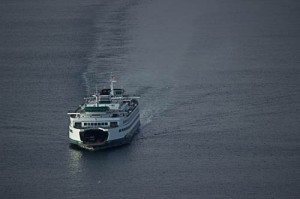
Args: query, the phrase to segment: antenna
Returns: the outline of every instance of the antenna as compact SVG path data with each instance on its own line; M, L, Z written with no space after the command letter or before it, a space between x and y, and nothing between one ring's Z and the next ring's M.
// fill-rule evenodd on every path
M123 81L121 79L121 89L122 89L121 93L121 97L123 97L124 90L123 87Z
M95 92L96 104L98 108L98 100L99 102L98 95L98 87L96 83L96 90Z
M116 82L114 77L111 71L111 80L110 78L111 86L110 84L111 93L110 91L111 96L114 96L114 83Z

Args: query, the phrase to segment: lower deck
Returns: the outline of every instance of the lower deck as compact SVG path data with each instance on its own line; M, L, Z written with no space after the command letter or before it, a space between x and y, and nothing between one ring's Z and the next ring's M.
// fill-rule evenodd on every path
M104 131L97 129L90 129L86 131L78 132L79 138L79 140L71 136L70 137L70 144L77 145L82 148L88 149L91 150L108 148L121 145L130 143L133 137L138 131L140 125L140 121L138 119L131 128L127 131L120 134L120 132L115 130L116 131ZM118 134L122 136L112 136L112 134ZM111 138L114 137L114 139Z

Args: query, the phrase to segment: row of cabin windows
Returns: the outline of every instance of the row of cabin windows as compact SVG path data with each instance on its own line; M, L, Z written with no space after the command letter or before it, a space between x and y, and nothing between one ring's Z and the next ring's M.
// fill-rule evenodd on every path
M119 130L119 132L121 132L127 130L131 127L131 125L127 127Z
M119 132L121 132L127 130L132 127L132 125L135 123L133 122L127 127L119 130ZM129 119L132 120L132 119L133 118ZM136 120L136 117L135 118Z
M89 126L105 126L109 125L109 123L105 122L106 123L91 123L83 122L85 123L76 122L74 126L74 128L80 129L80 128ZM112 127L118 127L118 122L110 122L110 125Z
M83 126L95 126L108 125L108 123L106 122L104 123L83 123Z
M119 132L125 131L129 129L133 126L134 122L132 123L127 127L119 130Z

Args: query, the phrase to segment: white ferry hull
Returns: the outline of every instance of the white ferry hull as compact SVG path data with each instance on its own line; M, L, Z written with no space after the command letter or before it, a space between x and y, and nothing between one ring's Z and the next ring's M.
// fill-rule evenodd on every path
M97 92L90 97L85 98L86 102L81 105L73 112L67 113L70 117L69 134L70 143L86 149L93 150L111 147L129 143L140 126L138 97L125 95L125 89L115 89L114 86L115 81L112 75L110 89L103 89L99 92Z
M70 144L72 145L76 145L82 148L94 151L95 150L103 149L120 146L122 145L129 144L131 141L133 137L138 131L140 125L140 121L139 119L134 122L134 123L131 128L125 131L120 132L118 131L122 128L111 128L107 130L108 136L108 137L105 141L97 142L90 142L92 143L82 141L80 134L87 130L86 129L76 129L72 127L70 127L69 136ZM93 129L88 129L88 130L92 130Z

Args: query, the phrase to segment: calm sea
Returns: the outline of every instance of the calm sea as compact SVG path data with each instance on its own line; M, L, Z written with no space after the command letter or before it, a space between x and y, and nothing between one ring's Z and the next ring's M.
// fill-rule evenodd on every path
M251 1L229 0L225 1L211 0L151 0L92 0L88 1L76 0L27 0L1 0L0 8L0 198L9 198L154 198L300 198L300 22L300 3L295 0L259 0ZM139 133L130 145L108 150L93 152L69 148L68 141L68 111L76 109L83 99L96 89L107 85L111 71L117 76L118 84L128 91L141 96L141 127Z

